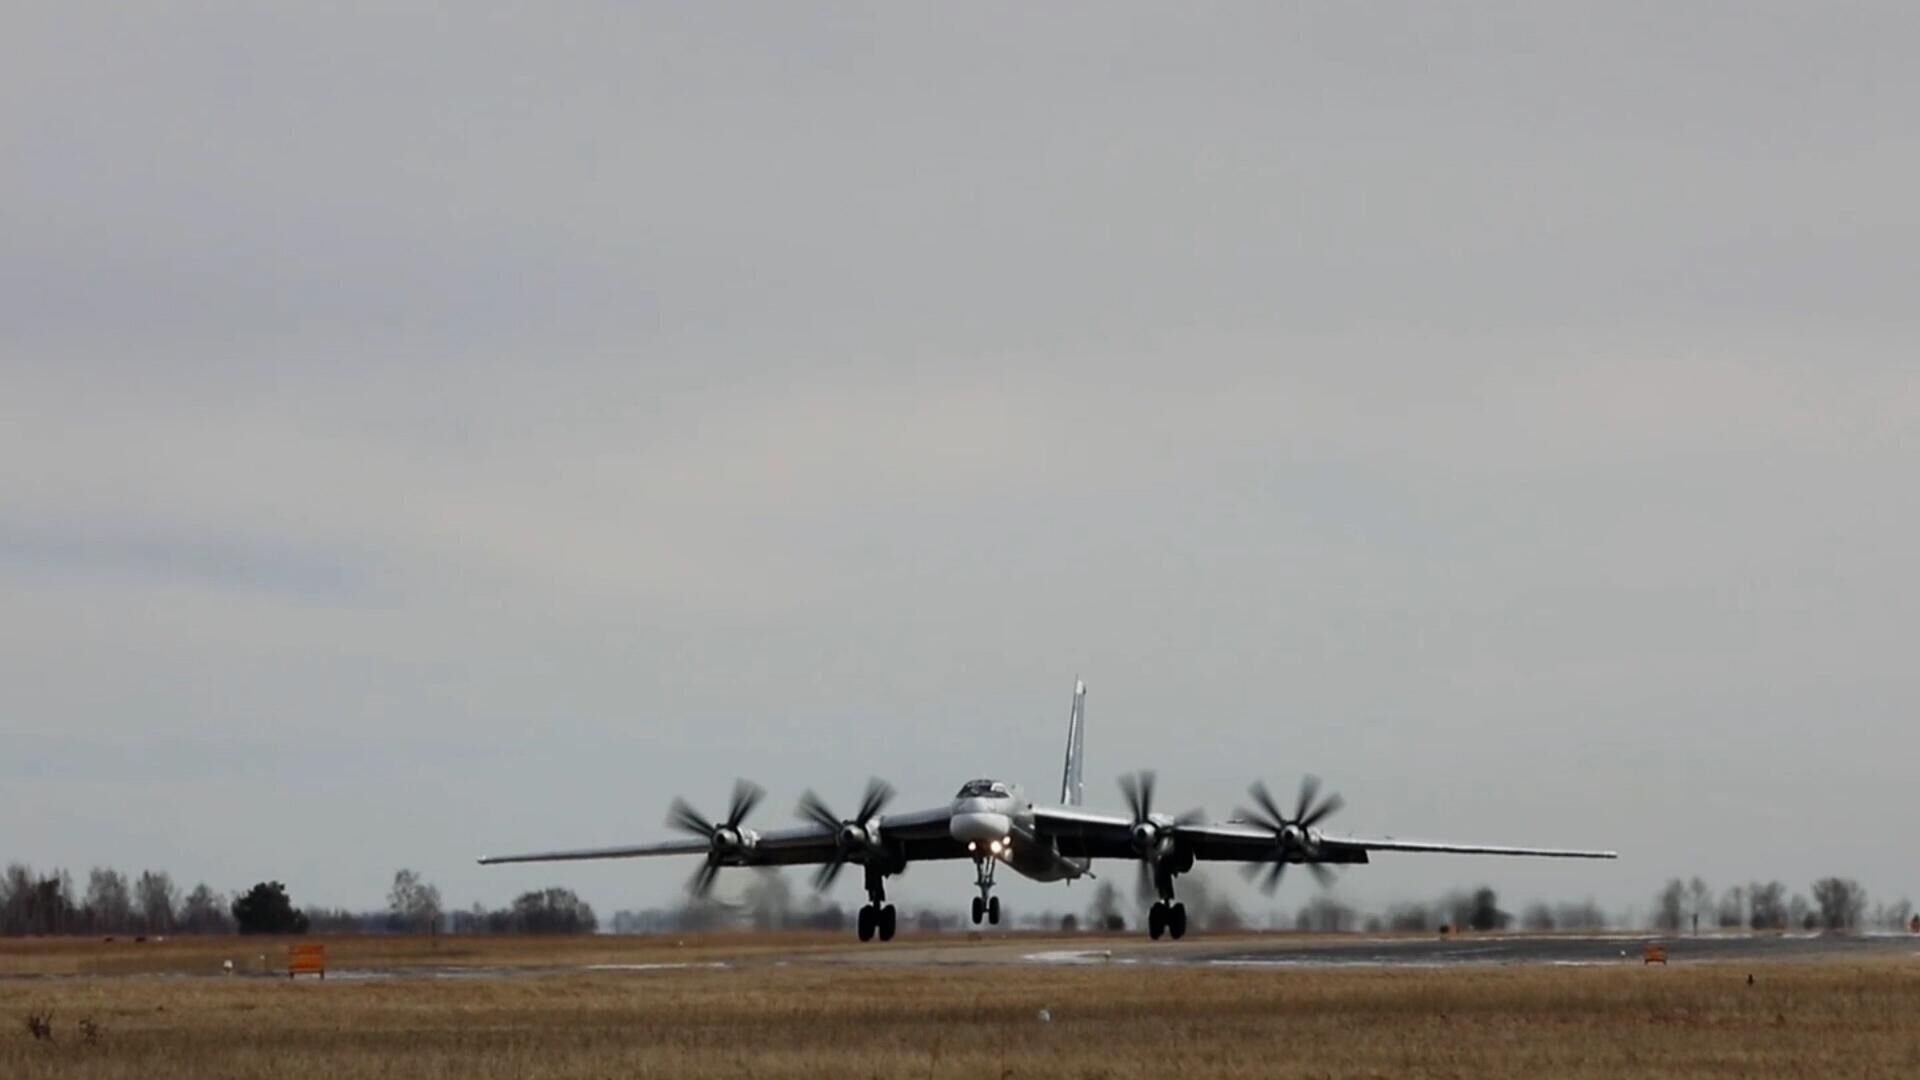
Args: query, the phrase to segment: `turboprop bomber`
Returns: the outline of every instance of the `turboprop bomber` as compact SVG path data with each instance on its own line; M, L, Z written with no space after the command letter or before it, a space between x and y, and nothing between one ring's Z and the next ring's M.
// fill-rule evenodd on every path
M1070 713L1059 802L1036 802L1013 783L991 778L968 780L945 805L902 813L885 812L896 792L887 782L871 779L851 814L843 817L810 790L795 809L803 825L760 831L745 824L766 793L754 782L737 780L725 817L713 821L676 797L666 823L687 837L637 845L482 857L483 865L684 855L702 857L687 887L704 898L724 867L814 865L814 888L827 889L849 865L861 868L868 900L856 920L860 941L892 940L898 926L894 907L886 900L886 880L915 862L965 859L975 868L971 921L996 925L1002 920L994 879L1000 867L1041 883L1091 877L1095 860L1132 861L1137 867L1139 898L1149 903L1147 926L1152 939L1184 937L1188 914L1174 892L1177 878L1202 861L1235 862L1270 895L1280 886L1288 866L1301 865L1324 887L1332 878L1331 866L1366 864L1375 851L1614 860L1614 851L1483 845L1330 835L1320 825L1345 805L1339 794L1322 795L1317 777L1304 777L1290 809L1276 800L1262 781L1249 786L1251 804L1223 822L1208 822L1198 811L1172 815L1154 809L1155 777L1151 771L1122 776L1118 784L1127 805L1125 814L1089 810L1082 804L1086 686L1077 681Z

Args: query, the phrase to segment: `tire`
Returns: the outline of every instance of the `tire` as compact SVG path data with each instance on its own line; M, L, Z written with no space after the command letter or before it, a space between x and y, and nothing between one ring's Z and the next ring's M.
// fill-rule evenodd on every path
M1167 928L1167 912L1164 904L1157 902L1149 909L1148 924L1149 933L1152 940L1159 940Z
M891 941L895 935L897 924L896 910L891 904L879 909L877 931L879 939L883 942Z
M985 901L981 898L976 896L972 900L971 915L973 924L977 925L981 924L985 915L986 909Z
M1173 940L1180 940L1184 935L1187 928L1187 914L1183 903L1176 903L1168 910L1167 923L1167 928Z
M877 920L875 907L868 905L861 908L858 915L857 926L859 940L864 943L871 941L875 933Z
M994 925L998 925L1001 920L1001 912L1000 903L998 897L994 897L988 902L987 909L987 913L988 921Z

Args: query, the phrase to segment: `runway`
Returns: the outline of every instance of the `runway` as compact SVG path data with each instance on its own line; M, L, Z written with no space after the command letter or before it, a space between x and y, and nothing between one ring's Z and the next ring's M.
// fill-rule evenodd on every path
M1769 962L1920 954L1920 940L1912 936L1760 935L1673 937L1634 935L1565 936L1551 935L1518 935L1414 939L1373 939L1291 942L1232 949L1199 957L1207 963L1228 965L1438 967L1475 964L1574 965L1640 962L1642 945L1654 941L1664 946L1670 962L1725 961Z
M1180 942L1102 939L1096 947L1078 947L1071 940L1053 939L1026 944L988 939L968 944L921 945L907 942L809 956L804 962L890 965L1091 965L1280 968L1382 967L1387 968L1441 968L1496 965L1569 966L1642 963L1642 946L1650 941L1665 945L1670 963L1717 962L1769 963L1818 960L1920 958L1920 938L1912 935L1723 935L1666 937L1642 934L1550 935L1469 935L1447 937L1254 935L1210 939L1201 935Z
M1477 967L1639 965L1646 942L1664 944L1669 963L1920 962L1920 935L1742 934L1664 937L1636 933L1415 936L1310 935L1287 933L1194 934L1181 941L1151 941L1143 935L1076 935L982 932L904 936L895 942L861 945L836 935L804 935L772 940L752 934L725 935L685 942L670 936L584 936L564 940L497 943L480 938L447 946L383 936L329 939L329 978L341 980L435 979L474 980L593 975L646 979L701 969L747 973L787 967L948 968L1035 968L1090 966L1273 970L1354 968L1471 969ZM0 956L0 981L143 977L226 977L233 957L232 976L285 978L283 945L212 939L145 945L76 941L20 943L12 957Z

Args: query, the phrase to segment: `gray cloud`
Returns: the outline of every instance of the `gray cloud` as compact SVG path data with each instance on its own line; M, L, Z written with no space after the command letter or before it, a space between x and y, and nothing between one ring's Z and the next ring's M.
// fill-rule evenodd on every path
M1659 877L1854 874L1880 893L1920 890L1897 857L1915 688L1902 648L1915 611L1916 324L1912 19L1902 7L1381 9L826 11L205 6L152 15L63 5L20 14L0 52L0 384L0 669L9 764L7 855L47 863L155 863L226 886L276 874L319 902L371 902L398 864L423 868L450 898L502 898L533 878L466 865L480 850L653 836L672 793L716 804L736 772L770 783L776 820L803 787L852 792L873 771L927 803L977 772L1048 786L1073 674L1091 681L1090 784L1157 763L1169 798L1227 813L1250 778L1319 770L1347 794L1351 829L1622 847L1631 861L1597 869L1404 859L1345 876L1349 895L1377 900L1484 878L1509 890L1639 903ZM565 871L602 908L665 898L685 867L618 865ZM914 896L957 898L964 877L928 868L902 883ZM1021 904L1085 905L1036 887Z

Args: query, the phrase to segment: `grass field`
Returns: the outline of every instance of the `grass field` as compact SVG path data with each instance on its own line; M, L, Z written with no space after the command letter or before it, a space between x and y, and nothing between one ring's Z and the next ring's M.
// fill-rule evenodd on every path
M893 1077L1086 1078L1326 1076L1920 1076L1920 965L1910 963L1544 967L1331 970L1182 967L851 966L796 963L701 969L441 979L95 978L0 978L0 1077ZM52 1012L55 1041L36 1040L25 1030L28 1013ZM703 957L739 942L665 947Z

